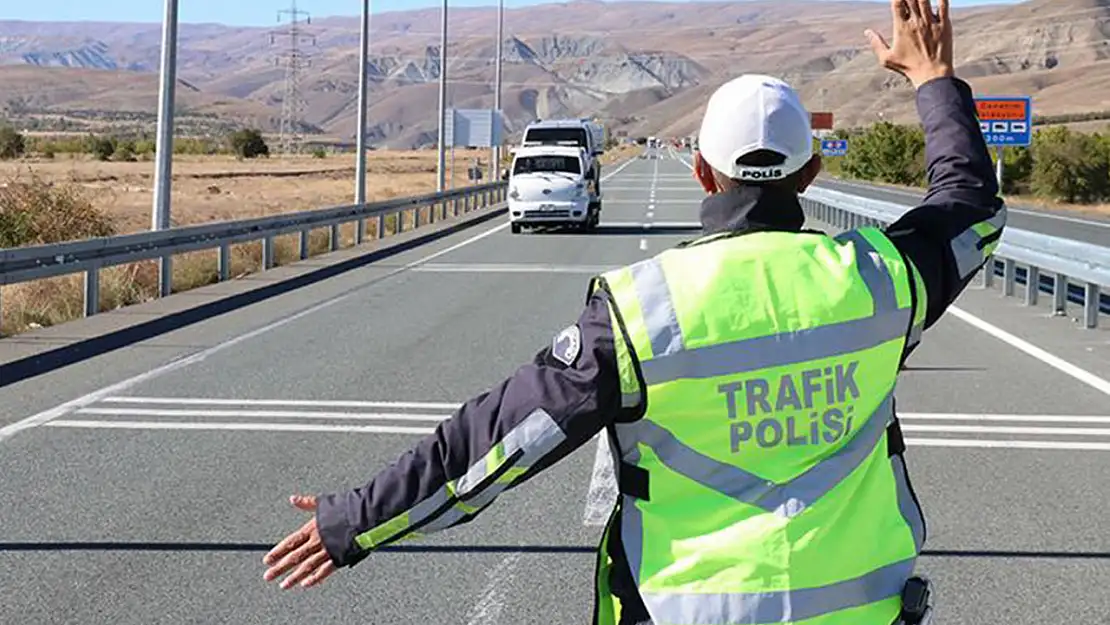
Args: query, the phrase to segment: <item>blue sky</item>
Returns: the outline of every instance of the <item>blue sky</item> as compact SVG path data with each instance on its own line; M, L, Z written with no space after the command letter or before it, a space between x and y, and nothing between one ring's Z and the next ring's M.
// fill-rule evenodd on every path
M29 2L14 0L0 0L0 4L6 5L0 12L0 19L43 21L98 21L161 22L164 3L158 0L34 0ZM278 9L288 7L290 0L180 0L180 21L192 23L214 22L232 25L271 25L276 22ZM298 0L298 7L317 17L336 15L357 15L361 6L360 0ZM374 12L420 8L440 5L439 0L371 0ZM1016 4L1020 0L952 0L952 6L967 6L985 4ZM497 0L449 0L451 6L482 6L495 5ZM543 0L504 0L507 7L541 4Z

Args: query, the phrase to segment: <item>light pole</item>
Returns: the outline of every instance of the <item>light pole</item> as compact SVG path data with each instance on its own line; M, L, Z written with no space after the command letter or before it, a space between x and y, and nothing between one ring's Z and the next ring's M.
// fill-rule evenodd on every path
M502 72L504 0L499 0L497 12L495 78L494 111L495 124L501 120ZM499 179L500 175L502 152L502 142L499 135L493 150L493 160L490 179L492 181Z
M152 212L152 231L170 228L172 165L173 154L175 85L176 81L178 18L178 0L165 0L160 74L159 106L156 145L156 165ZM171 255L159 259L160 296L168 296L172 289L172 276Z
M446 89L447 59L448 0L443 0L441 11L441 33L440 50L439 103L437 183L437 191L442 193L445 189L445 157Z
M366 202L367 137L368 97L368 61L370 30L370 0L362 0L362 12L360 46L357 127L357 145L355 203L361 206ZM365 219L360 219L357 224L355 236L355 245L362 244L365 228ZM379 225L378 237L382 236Z

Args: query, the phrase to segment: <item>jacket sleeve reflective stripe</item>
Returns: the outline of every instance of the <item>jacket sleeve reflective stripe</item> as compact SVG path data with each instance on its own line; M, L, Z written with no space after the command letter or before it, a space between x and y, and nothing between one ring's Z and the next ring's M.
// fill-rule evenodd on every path
M614 351L617 362L621 394L621 406L625 408L634 408L640 405L642 400L643 389L638 380L629 348L621 332L614 332ZM608 306L611 328L619 328L617 317L610 301Z
M921 330L932 326L959 295L997 247L1005 227L1007 212L1000 197L991 159L980 130L971 91L966 83L956 78L941 78L926 83L917 91L917 107L924 126L929 187L922 204L909 211L886 229L886 233L912 264L919 282L918 299L923 305L925 316Z
M577 323L581 337L581 349L570 367L554 357L550 347L540 350L534 360L488 391L466 402L452 417L362 487L318 497L317 525L326 548L336 566L353 566L379 546L453 527L476 516L504 491L521 484L586 443L622 414L622 392L607 297L601 293L591 296Z
M371 549L406 536L411 537L421 528L451 508L455 508L464 516L476 514L527 471L533 461L548 453L565 439L565 435L547 412L538 407L521 423L514 428L484 456L474 463L461 478L448 482L445 487L413 508L355 537L356 542L364 549Z

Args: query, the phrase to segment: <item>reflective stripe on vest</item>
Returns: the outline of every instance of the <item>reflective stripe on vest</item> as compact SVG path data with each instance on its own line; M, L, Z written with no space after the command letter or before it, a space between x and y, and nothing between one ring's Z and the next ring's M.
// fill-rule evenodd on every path
M648 465L651 495L645 502L622 493L621 537L633 575L656 625L759 623L864 623L898 615L898 596L924 541L924 523L906 481L900 457L886 457L886 428L893 420L893 388L903 348L924 323L924 295L919 276L877 229L844 232L834 242L786 238L779 233L745 235L741 241L714 243L688 259L686 250L676 250L602 276L615 301L648 389L647 413L640 421L616 426L622 460L629 465ZM770 244L769 253L803 255L799 273L815 277L816 283L795 275L802 288L822 289L821 276L831 276L827 302L818 294L812 307L789 311L803 328L751 334L750 328L729 329L729 312L714 300L714 289L729 289L730 280L758 281L763 275L722 278L725 255L747 255L747 267L760 267L751 247ZM826 423L840 426L821 433L816 411L809 418L809 429L793 429L805 416L761 420L757 425L740 417L742 400L754 421L753 407L778 405L816 406L827 398ZM732 425L732 456L722 452L720 422L704 417L713 395L727 397L727 423ZM838 544L862 540L860 564L834 553L826 564L807 543ZM811 369L783 371L777 400L758 372L807 365ZM847 271L853 267L871 299L871 314L864 315ZM838 512L852 511L859 531L841 521L810 527L805 524ZM844 413L842 395L859 398L868 414ZM873 390L861 398L853 375L860 361L871 377L858 385ZM817 324L810 318L839 314L838 308L852 309L840 318ZM667 282L667 269L682 272L683 284ZM714 384L714 379L749 375L747 381ZM674 292L703 298L702 302L675 300ZM738 453L737 426L749 450ZM783 462L761 459L773 447ZM776 289L790 286L776 283L764 285L772 298ZM768 463L752 471L741 467L743 462ZM753 399L752 382L762 383L762 394ZM918 306L912 306L910 282L917 288ZM683 479L704 489L684 492ZM772 300L752 298L749 305L757 308ZM805 562L790 570L776 562ZM849 251L854 253L854 266L844 267ZM735 555L751 550L750 563ZM699 273L698 261L715 267ZM874 547L876 531L888 534ZM679 511L688 495L692 509ZM824 443L821 453L806 451ZM793 475L786 469L804 463Z

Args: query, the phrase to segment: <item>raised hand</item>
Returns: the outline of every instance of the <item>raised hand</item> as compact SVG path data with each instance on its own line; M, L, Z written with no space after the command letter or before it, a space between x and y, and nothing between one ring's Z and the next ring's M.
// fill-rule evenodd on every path
M891 0L893 23L893 43L889 45L882 35L871 29L864 31L880 63L886 68L904 75L917 88L934 78L953 76L953 35L949 12L949 0L938 0L938 12L933 13L931 0Z

